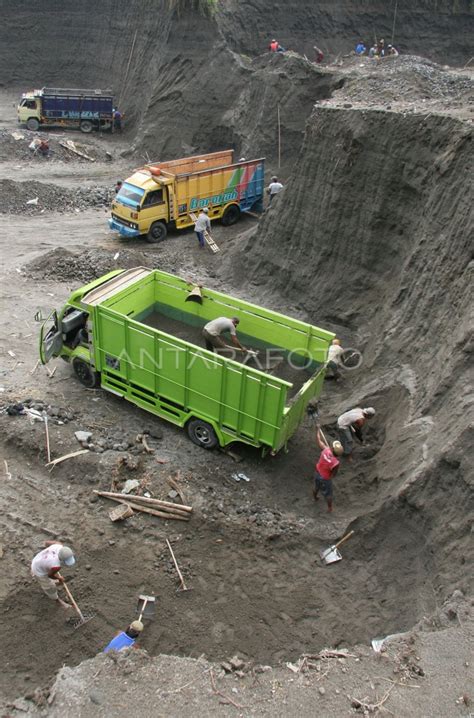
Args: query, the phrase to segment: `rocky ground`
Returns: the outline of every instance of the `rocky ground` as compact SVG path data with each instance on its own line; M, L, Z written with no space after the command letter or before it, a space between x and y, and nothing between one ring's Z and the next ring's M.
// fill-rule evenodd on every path
M3 96L2 169L3 287L0 392L3 460L0 610L13 640L4 642L0 688L4 715L201 715L315 715L362 715L385 710L399 716L465 716L471 711L469 642L472 638L472 546L469 541L472 482L466 365L471 351L467 336L467 240L471 219L464 180L471 128L470 77L412 57L380 64L354 60L320 71L296 53L286 58L244 60L241 73L251 73L254 91L264 77L300 102L284 149L286 172L296 160L306 115L317 101L294 172L284 191L259 222L250 216L233 228L214 227L219 254L199 252L193 232L172 233L162 246L116 239L107 229L105 205L116 180L141 158L128 159L129 139L70 135L97 162L57 154L43 164L20 148L10 94ZM345 464L337 480L333 515L311 499L311 476L315 455L314 426L307 418L291 442L289 453L263 459L255 450L235 446L236 456L197 449L179 430L100 390L84 390L63 361L37 367L38 328L33 315L60 307L72 289L116 267L154 266L337 330L344 342L364 350L364 365L339 384L328 381L321 402L322 423L332 437L336 415L361 402L375 406L378 415L352 465ZM39 593L29 576L30 558L50 537L69 542L78 554L77 568L66 573L75 597L95 618L78 630ZM174 480L194 512L188 523L141 515L113 524L107 513L115 505L93 493L93 489L122 489L128 479L139 481L135 491L178 502ZM139 652L114 659L96 654L134 616L139 593L157 595L156 619L147 623ZM349 530L356 531L336 566L323 567L317 553ZM84 453L54 467L48 466L43 411L48 415L51 459L84 449ZM172 542L190 592L181 592L165 539ZM399 632L409 632L376 656L370 640ZM271 144L267 127L259 122L256 136ZM320 655L324 648L348 650L348 655ZM439 342L434 345L425 327L434 327ZM356 233L350 217L360 218L361 234ZM248 138L255 127L241 117ZM251 481L235 481L234 473L243 472ZM426 237L437 252L425 255ZM436 227L449 237L447 250Z

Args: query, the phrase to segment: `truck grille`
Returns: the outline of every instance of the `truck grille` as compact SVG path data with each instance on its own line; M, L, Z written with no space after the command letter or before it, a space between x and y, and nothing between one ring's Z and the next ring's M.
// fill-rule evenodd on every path
M122 225L134 229L138 229L138 225L137 224L124 219L120 217L113 213L112 214L112 219Z

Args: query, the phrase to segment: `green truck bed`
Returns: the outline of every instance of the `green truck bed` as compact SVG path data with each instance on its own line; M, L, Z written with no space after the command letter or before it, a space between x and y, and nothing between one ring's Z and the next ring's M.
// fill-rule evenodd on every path
M78 363L88 363L102 387L131 401L146 410L180 426L186 426L192 439L204 446L225 445L237 441L277 451L283 447L304 417L307 404L321 393L328 348L334 335L322 329L221 293L202 288L202 303L186 301L192 285L178 277L158 270L136 269L112 273L75 292L56 319L56 341L53 353L73 362L77 374ZM199 333L206 322L220 316L239 317L238 335L245 345L259 349L259 358L242 361L206 351ZM82 314L87 336L75 347L69 317ZM212 434L212 441L199 441L204 426ZM291 382L278 377L281 369Z

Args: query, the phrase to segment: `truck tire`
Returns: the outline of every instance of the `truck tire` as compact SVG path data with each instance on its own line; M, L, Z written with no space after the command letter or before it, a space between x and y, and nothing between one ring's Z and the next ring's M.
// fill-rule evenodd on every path
M77 377L82 384L88 388L95 388L99 383L99 374L93 370L91 366L88 363L81 359L76 357L73 361L73 369Z
M213 427L208 423L200 419L192 419L186 424L186 429L189 437L194 444L206 449L212 449L216 447L219 442Z
M92 131L94 126L92 122L88 120L82 120L80 124L80 128L82 132L87 133L93 132Z
M33 131L37 131L39 128L40 124L37 118L29 118L26 123L26 126L28 130Z
M240 208L236 205L229 205L225 210L223 214L221 222L225 226L229 226L235 224L240 218L241 213Z
M167 228L164 222L158 221L153 223L146 237L147 241L150 243L157 243L162 241L166 238L167 234Z

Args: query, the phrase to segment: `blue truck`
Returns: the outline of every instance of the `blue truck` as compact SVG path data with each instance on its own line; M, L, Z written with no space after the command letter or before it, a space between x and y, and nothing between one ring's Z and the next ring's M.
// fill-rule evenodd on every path
M79 89L45 88L24 93L17 108L18 122L26 125L29 130L36 131L42 126L59 126L77 128L86 133L90 133L94 130L108 130L113 131L115 110L113 94L109 91Z

